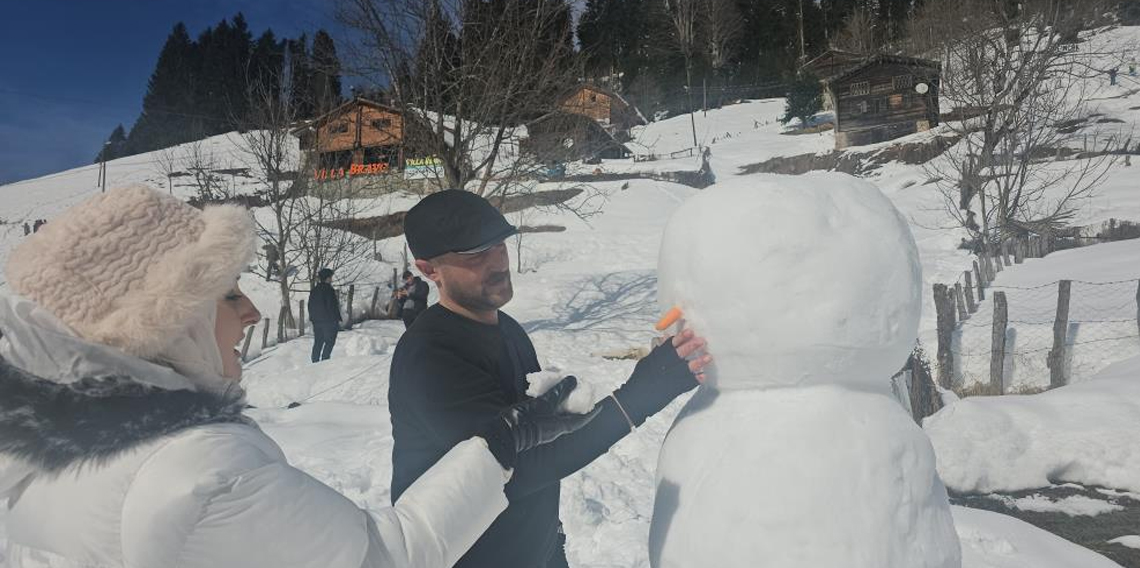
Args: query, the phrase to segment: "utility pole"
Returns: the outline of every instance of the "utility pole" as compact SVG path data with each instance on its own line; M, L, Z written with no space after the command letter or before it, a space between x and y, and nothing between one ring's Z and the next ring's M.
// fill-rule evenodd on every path
M100 154L99 182L98 182L102 192L106 192L106 164L107 154L112 143L108 140L104 144L103 150Z
M800 58L801 62L806 59L806 55L803 24L803 0L799 0L799 15L798 22L799 32Z

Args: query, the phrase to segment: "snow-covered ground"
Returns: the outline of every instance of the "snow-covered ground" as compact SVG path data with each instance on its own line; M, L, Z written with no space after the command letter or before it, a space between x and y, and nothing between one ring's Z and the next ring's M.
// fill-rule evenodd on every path
M979 493L1048 487L1051 483L1072 482L1140 492L1140 387L1140 356L1107 367L1090 380L1034 395L1009 395L998 397L971 397L955 402L924 421L924 428L934 444L940 475L949 488L963 492Z
M696 189L667 182L635 180L596 184L606 198L600 215L582 219L563 211L530 211L525 222L566 226L565 232L530 234L510 243L512 257L521 251L524 272L514 275L516 297L506 309L528 329L541 358L589 382L600 396L622 382L631 371L634 361L602 357L648 345L657 313L655 260L666 218ZM925 424L935 446L941 475L952 488L981 491L1042 487L1063 479L1140 492L1140 447L1135 446L1140 425L1140 358L1100 370L1113 361L1101 356L1070 386L1040 395L965 400L952 404ZM340 336L332 360L315 365L308 362L311 339L301 338L259 353L256 340L245 380L255 417L295 464L366 507L384 507L389 500L391 433L386 400L391 351L402 331L401 322L369 322ZM570 564L581 567L648 566L647 547L657 453L668 428L686 397L681 398L599 459L563 483L562 518L567 527ZM921 167L891 162L869 175L910 222L923 265L923 311L920 338L931 351L935 332L930 285L955 281L973 259L956 246L964 233L948 228L941 197ZM774 157L832 151L833 133L787 135L776 120L783 112L782 99L747 102L695 115L698 143L712 148L711 164L718 179L740 175L740 167ZM1007 516L954 507L966 567L1036 568L1114 566L1102 557ZM0 187L0 266L22 237L22 223L52 217L96 192L96 165L92 165ZM1051 255L1004 272L996 285L1030 287L1065 278L1094 281L1140 278L1140 249L1133 243L1117 243ZM1111 218L1140 220L1140 197L1133 168L1119 164L1082 208L1078 223L1095 223ZM688 115L639 128L634 151L663 154L693 146ZM109 186L138 181L166 188L160 166L164 152L115 159L107 164ZM1130 125L1140 121L1140 99L1134 79L1122 75L1122 87L1105 88L1097 111ZM599 168L608 173L693 169L694 158L654 162L606 161ZM233 134L206 139L201 145L225 167L236 167L247 160ZM276 317L279 304L275 285L248 274L241 284L268 317ZM405 246L401 237L377 245L385 262L373 262L369 278L386 280ZM1124 43L1140 37L1140 28L1118 28L1099 35L1097 41ZM389 213L407 208L407 197L364 205L370 213ZM1039 384L1049 377L1025 366L1024 384ZM257 189L241 177L227 178L236 193ZM1122 359L1140 353L1140 347L1122 347L1110 357ZM173 192L187 198L193 191L176 178ZM370 299L371 285L357 295L357 309ZM1012 288L1009 293L1011 319L1019 299ZM984 305L971 322L984 324ZM284 409L293 401L305 402L300 408ZM902 141L915 141L931 134L917 134ZM0 543L5 528L0 510Z

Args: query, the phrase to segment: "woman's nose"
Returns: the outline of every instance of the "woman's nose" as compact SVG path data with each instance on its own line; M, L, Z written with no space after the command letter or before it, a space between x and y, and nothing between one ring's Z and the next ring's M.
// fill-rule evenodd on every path
M243 327L257 324L261 319L261 314L254 304L246 297L246 305L241 313Z

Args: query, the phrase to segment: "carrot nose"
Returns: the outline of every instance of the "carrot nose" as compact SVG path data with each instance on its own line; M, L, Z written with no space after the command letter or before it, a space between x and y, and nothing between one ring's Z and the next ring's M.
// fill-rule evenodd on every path
M682 317L682 311L677 307L673 307L655 324L655 329L658 331L662 331L672 325Z

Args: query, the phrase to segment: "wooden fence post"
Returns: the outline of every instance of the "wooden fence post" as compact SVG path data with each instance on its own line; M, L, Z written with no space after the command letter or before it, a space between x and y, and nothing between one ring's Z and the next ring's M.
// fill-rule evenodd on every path
M265 318L264 322L262 338L262 343L261 348L262 350L266 349L268 343L268 339L270 323L272 318Z
M975 260L973 263L973 268L977 283L977 299L979 303L985 299L984 287L987 283L979 267L979 263Z
M1071 280L1060 280L1058 284L1058 294L1057 309L1053 329L1053 346L1047 357L1047 365L1050 370L1050 389L1060 387L1068 383L1064 371L1064 361L1066 353L1066 340L1068 321L1071 290Z
M955 320L954 309L947 286L943 284L934 284L933 293L936 310L937 324L937 350L938 382L944 388L951 388L953 373L953 363L951 351L951 341Z
M286 342L286 332L285 325L287 317L287 313L289 309L288 305L283 304L280 309L277 328L277 339L279 344Z
M993 262L992 256L988 251L983 253L982 260L982 264L985 274L985 278L988 286L996 277L996 271Z
M304 300L298 300L299 308L298 312L299 316L298 322L299 336L305 336L305 323L306 317L305 310L306 308Z
M251 325L247 331L241 354L241 358L243 362L247 361L247 354L254 335L256 330L256 325Z
M995 394L1004 394L1004 369L1006 338L1006 332L1008 316L1006 297L1004 292L999 291L993 294L993 314L992 341L990 375L990 389Z
M344 329L351 330L353 325L353 306L355 285L350 283L348 292L347 315L346 324Z
M957 311L958 321L964 321L968 318L966 305L963 296L962 286L960 282L956 282L952 290L954 301Z
M940 399L929 371L915 354L911 355L907 367L910 372L910 383L908 387L911 405L912 417L921 427L922 419L935 413L941 408Z
M965 283L965 297L968 313L972 314L976 312L977 308L977 304L975 298L973 279L973 274L970 270L964 271ZM979 279L979 289L981 284Z
M369 315L370 319L378 319L377 307L379 296L380 289L379 286L375 286L370 306Z

